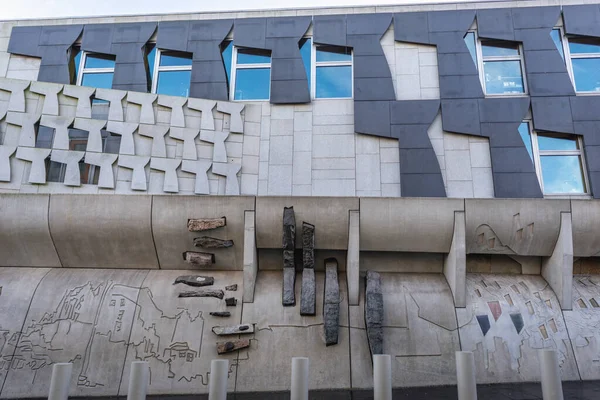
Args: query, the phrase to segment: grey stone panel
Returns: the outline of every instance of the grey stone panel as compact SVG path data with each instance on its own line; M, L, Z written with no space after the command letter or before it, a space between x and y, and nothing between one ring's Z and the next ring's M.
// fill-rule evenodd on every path
M528 74L533 73L562 73L566 72L565 62L558 51L554 50L530 50L525 52L524 57L526 70Z
M95 165L100 167L100 171L98 181L98 188L114 189L115 185L114 180L113 164L117 161L118 155L117 154L103 153L86 152L84 161L88 164Z
M213 162L205 160L199 160L193 161L184 159L182 162L182 171L192 173L196 175L195 186L194 194L202 194L206 195L210 194L210 188L207 173L211 166Z
M132 169L131 189L134 190L147 191L147 178L145 170L145 166L150 162L150 157L139 156L131 155L125 155L121 153L118 158L118 166L130 169Z
M461 10L459 11L447 11L429 12L428 21L429 32L466 32L474 22L475 18L475 10Z
M91 98L95 91L95 88L82 86L66 85L63 89L63 95L77 99L76 116L82 118L91 118Z
M401 192L403 197L446 197L443 179L440 173L424 174L403 174L401 170Z
M381 279L379 273L372 271L367 271L365 279L366 280L365 289L365 303L364 307L365 319L365 324L367 332L367 337L371 354L372 355L383 353L383 344L384 340L383 335L384 310L383 295L381 285Z
M307 31L311 22L311 17L305 16L307 17L291 17L271 18L267 18L266 25L266 38L298 38L303 36Z
M112 24L89 24L84 27L81 46L81 50L106 54L111 54L112 48L113 29L114 25Z
M590 4L586 5L581 5L563 6L563 16L565 32L569 34L592 36L600 37L600 6L596 4Z
M531 101L526 97L521 98L495 98L481 99L478 101L479 105L479 119L481 123L508 122L522 121L525 117Z
M504 9L487 9L477 10L477 32L479 37L488 38L495 38L504 40L515 41L512 15L512 10L508 8Z
M391 75L389 79L381 78L354 78L354 101L368 101L395 100L395 94Z
M310 102L310 93L306 77L303 78L305 79L280 81L272 81L271 85L270 104L301 104Z
M157 47L161 49L167 49L177 51L187 51L188 41L190 26L190 21L164 21L159 23L157 34Z
M573 122L569 97L537 97L531 99L532 111L534 128L540 130L569 133L574 133Z
M347 26L347 35L383 35L390 25L392 21L392 14L382 13L375 14L348 14L346 18Z
M572 82L567 72L566 71L559 73L543 73L533 74L527 73L529 93L531 97L540 96L567 96L575 94Z
M152 157L160 157L167 158L165 139L164 138L169 130L169 125L154 125L140 124L138 128L138 134L141 136L147 137L152 139L152 143L151 154Z
M391 137L398 139L399 147L403 149L427 149L432 147L427 131L429 124L423 124L421 125L393 125L391 128Z
M234 29L235 41L237 46L262 49L266 48L266 26L267 18L248 18L246 19L238 19L234 21Z
M164 172L163 191L167 193L178 193L179 191L178 180L176 171L180 165L182 161L181 159L172 159L151 157L150 162L150 168Z
M346 38L347 28L346 15L322 15L322 16L313 16L313 39L315 43L323 44L327 44L339 46L346 46L347 44Z
M499 173L493 172L494 191L497 198L542 198L543 196L535 172L529 173Z
M442 100L441 103L442 125L444 130L450 132L477 135L481 134L479 119L479 103L477 99L454 99L452 100Z
M212 111L216 105L216 101L196 98L189 98L188 100L187 107L201 112L202 114L201 125L201 129L206 130L214 130L215 128L214 120Z
M52 150L50 157L51 161L66 164L64 180L64 185L69 186L81 186L81 178L79 164L80 161L84 156L86 152L80 151L56 150Z
M30 90L31 92L40 94L44 96L44 99L42 113L50 115L58 115L59 111L58 93L63 89L63 86L44 82L35 81L31 83Z
M390 116L390 101L354 101L354 116L355 132L379 136L390 137L390 125L391 121Z
M514 123L481 123L481 132L482 136L490 137L490 147L516 147L523 146L523 142L517 130L520 122Z
M190 21L189 40L192 41L222 41L228 35L232 28L234 20L230 19L219 19L215 20L208 20Z
M38 57L38 47L40 40L41 31L42 27L38 26L13 26L7 50L9 53L27 56Z
M124 118L123 107L122 102L127 92L123 91L105 89L97 88L94 97L100 99L105 100L109 102L108 120L122 122Z
M314 269L310 268L304 268L302 275L301 298L300 311L300 315L304 315L313 316L316 314L316 290L315 273Z
M535 173L534 165L525 147L524 146L516 147L492 147L490 149L492 165L492 169L494 173L519 173L530 172Z
M513 23L515 29L519 29L552 28L557 22L560 16L561 11L559 6L552 6L550 7L520 7L512 9Z
M226 180L225 195L240 195L240 189L237 177L237 175L241 169L241 164L231 163L220 163L214 162L212 166L212 172L217 175L225 176Z
M217 111L230 115L230 132L235 133L243 133L243 122L241 116L241 114L245 107L245 105L243 104L231 102L217 102Z
M17 146L0 145L0 182L11 182L11 169L10 160L11 156L16 152Z
M138 124L136 123L109 121L107 124L107 131L113 134L122 136L121 137L119 153L121 155L135 155L135 146L133 138L133 134L138 128Z
M52 145L52 149L56 149L69 150L69 129L73 126L74 118L70 117L58 116L42 115L40 121L40 125L54 129L54 137Z
M400 148L399 152L400 154L400 168L401 174L431 174L440 173L440 169L437 157L432 147L428 148L410 148L408 149Z
M214 131L200 130L200 140L215 144L214 145L213 150L213 162L218 163L227 163L227 153L225 145L225 141L229 135L229 132L225 131Z
M600 109L600 97L596 96L571 96L570 99L571 111L573 120L578 121L593 121L598 120L598 113Z
M197 160L197 151L195 143L195 139L200 134L200 130L196 128L186 128L171 126L169 130L169 136L172 138L183 141L183 149L182 158L185 160Z
M130 91L127 96L127 102L130 103L136 104L141 106L141 109L139 121L140 123L149 124L155 124L155 118L153 105L157 98L158 94L150 94Z
M466 75L464 76L439 76L440 92L440 97L443 99L458 99L483 98L483 92L478 75Z
M26 110L25 91L31 83L28 81L17 80L9 79L0 80L0 90L11 92L8 106L7 111L14 111L24 113Z
M36 130L35 125L40 121L40 116L33 114L25 114L13 112L8 112L6 115L6 122L12 125L21 126L19 137L18 145L26 147L35 147L36 135Z
M478 74L476 66L469 52L463 52L461 53L444 53L438 54L438 72L440 76L445 75L470 75L478 78Z
M38 148L18 147L15 158L31 162L31 166L28 178L28 183L37 184L46 184L46 171L45 160L50 154L51 150L49 149Z
M428 12L411 12L409 13L402 13L394 14L394 37L395 41L407 42L425 44L430 44L429 38L428 19Z
M391 125L424 124L430 124L436 116L440 106L440 100L409 100L407 101L397 101L390 104Z
M93 152L98 153L102 153L102 130L106 127L107 121L103 120L76 118L75 119L73 127L80 130L87 131L88 133L88 137L86 149L87 153Z

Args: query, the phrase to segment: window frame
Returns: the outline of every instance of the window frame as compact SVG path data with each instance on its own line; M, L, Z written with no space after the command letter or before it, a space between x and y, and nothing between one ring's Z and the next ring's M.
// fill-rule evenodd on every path
M241 46L236 46L233 39L231 45L233 46L232 51L231 71L230 86L229 101L247 102L252 101L270 101L272 69L272 53L269 57L271 62L267 63L261 63L239 64L237 62L238 48L254 50L262 50ZM269 68L269 86L268 90L269 94L268 98L264 99L235 99L236 86L237 80L237 69L260 69Z
M564 30L564 26L560 25L561 26L556 26L551 30L558 30L560 34L561 44L563 52L565 65L573 86L574 91L578 95L599 95L600 91L578 91L577 89L572 62L573 58L578 59L600 59L600 53L585 53L577 54L573 55L570 50L569 44L569 40L571 37L567 36ZM577 38L575 35L571 38ZM599 44L600 46L600 39Z
M85 68L85 63L87 59L88 55L94 56L95 55L105 55L101 53L88 52L80 49L81 56L76 83L77 86L81 86L82 81L85 74L113 73L113 78L114 80L115 67L109 68Z
M160 60L162 53L175 52L171 50L164 50L156 47L156 54L154 62L153 71L151 78L152 82L151 89L151 93L156 94L157 92L158 80L159 72L187 71L190 71L190 75L192 70L193 64L182 66L160 66ZM189 92L191 89L191 80L188 90L188 98L189 96Z
M345 100L354 98L354 52L351 48L349 61L321 61L317 63L316 59L317 49L320 46L330 46L328 45L323 45L315 44L312 36L306 36L302 38L306 38L311 40L311 59L310 63L311 69L310 73L311 75L311 87L310 89L311 99L318 100ZM316 91L317 81L316 72L318 67L338 67L341 66L350 66L351 70L351 93L350 97L324 97L320 98L316 96ZM346 46L334 46L337 47L344 47L349 48Z
M583 197L587 198L591 196L591 193L583 144L582 136L567 134L563 135L556 133L549 132L540 135L533 127L533 119L525 119L521 122L527 124L531 143L532 154L534 167L538 181L544 197L563 197L567 196L574 197ZM544 193L543 174L541 160L541 156L575 156L579 157L582 173L584 191L580 193ZM539 150L538 135L549 137L567 137L576 141L577 145L577 150Z

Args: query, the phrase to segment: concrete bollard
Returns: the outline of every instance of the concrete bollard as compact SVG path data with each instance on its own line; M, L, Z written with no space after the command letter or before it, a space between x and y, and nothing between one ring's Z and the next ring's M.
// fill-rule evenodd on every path
M220 359L216 360L211 360L211 368L209 380L209 400L226 400L227 396L227 389L228 371L229 361L225 359Z
M58 363L53 365L50 387L49 393L48 400L64 400L68 399L69 389L70 382L72 373L72 363Z
M291 384L291 400L308 400L309 384L309 359L305 357L292 357Z
M391 366L391 355L380 355L373 355L373 371L374 393L374 400L392 400L392 389Z
M473 353L466 351L456 351L456 363L457 379L458 399L460 400L477 400L476 378Z
M542 349L538 351L541 373L541 380L543 399L546 400L563 400L562 384L556 351L546 349Z
M130 376L128 389L128 393L127 400L145 400L147 388L149 380L149 366L147 362L143 361L134 361L131 365Z

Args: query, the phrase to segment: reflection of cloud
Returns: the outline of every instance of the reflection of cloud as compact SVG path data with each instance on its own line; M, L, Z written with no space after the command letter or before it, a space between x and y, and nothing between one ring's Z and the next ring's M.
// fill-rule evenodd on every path
M578 156L541 156L542 172L545 193L582 193L584 192L581 168Z

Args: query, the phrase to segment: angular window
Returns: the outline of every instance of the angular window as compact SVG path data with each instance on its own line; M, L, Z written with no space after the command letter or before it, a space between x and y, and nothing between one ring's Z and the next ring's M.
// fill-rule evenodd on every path
M524 121L519 128L519 132L535 167L536 173L544 194L551 195L574 195L587 194L589 191L587 183L581 138L574 135L564 135L547 132L537 132L533 130L531 121Z
M188 53L173 51L161 50L154 47L148 50L147 60L152 84L151 93L188 97L189 96L192 66L192 55Z
M353 70L352 53L351 48L336 46L315 45L315 58L314 87L312 91L315 98L352 98L353 92Z
M568 38L568 47L570 55L572 74L575 86L577 92L600 92L600 40L593 38Z
M82 86L111 89L115 65L115 57L111 55L84 52L74 48L72 54L72 67L74 70L73 78L75 78L74 84Z
M269 50L263 50L239 47L235 46L233 41L228 40L221 43L221 53L228 81L229 96L230 100L269 100L270 96L271 55Z

